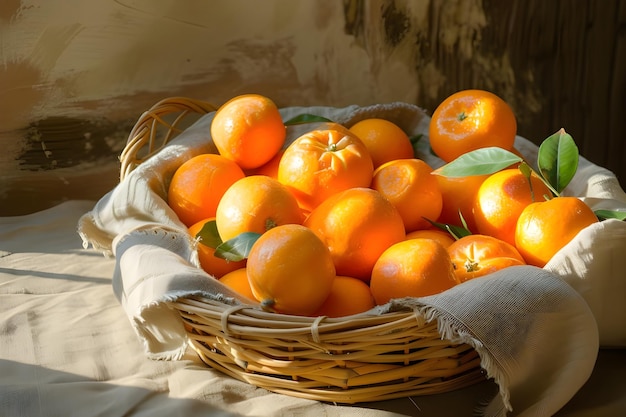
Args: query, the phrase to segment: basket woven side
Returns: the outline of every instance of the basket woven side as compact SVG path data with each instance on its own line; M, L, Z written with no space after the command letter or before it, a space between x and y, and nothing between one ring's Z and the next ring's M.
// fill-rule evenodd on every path
M445 392L473 384L484 379L477 353L469 345L456 345L440 338L436 323L425 324L414 312L389 313L378 316L360 315L342 319L314 318L272 314L244 306L228 307L207 298L186 298L173 304L183 319L192 347L206 364L235 378L272 391L299 397L331 402L354 403Z

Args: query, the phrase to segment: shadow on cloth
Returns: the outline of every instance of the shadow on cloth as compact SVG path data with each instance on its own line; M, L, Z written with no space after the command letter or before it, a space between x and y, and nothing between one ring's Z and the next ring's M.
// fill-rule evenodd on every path
M167 393L136 386L126 386L93 380L82 376L42 367L5 360L0 360L0 401L3 417L69 416L89 417L94 416L134 416L169 417L173 416L204 417L233 417L239 415L218 408L200 400L168 397Z

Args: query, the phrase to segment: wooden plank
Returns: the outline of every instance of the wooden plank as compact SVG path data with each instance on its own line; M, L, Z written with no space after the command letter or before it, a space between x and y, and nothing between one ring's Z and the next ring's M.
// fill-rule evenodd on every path
M616 21L617 28L614 40L615 40L614 55L612 62L612 70L610 76L610 94L608 108L608 114L609 120L607 124L608 132L606 139L608 147L606 157L603 164L615 172L621 180L623 186L626 182L626 123L624 119L624 110L626 107L626 2L622 1L619 5L616 15L617 23Z

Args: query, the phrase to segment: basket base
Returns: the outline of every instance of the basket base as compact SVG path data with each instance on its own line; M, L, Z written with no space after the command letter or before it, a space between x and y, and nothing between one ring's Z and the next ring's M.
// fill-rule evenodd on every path
M237 364L230 365L224 362L222 353L208 348L202 343L195 340L190 340L190 345L205 365L240 381L262 388L275 393L306 399L337 404L354 404L368 402L375 402L400 398L438 394L454 391L483 382L487 380L485 373L480 366L480 360L477 356L466 364L467 371L456 374L448 378L438 378L418 377L378 384L344 388L330 385L324 386L320 385L319 381L309 381L297 378L281 377L255 372L246 372ZM218 355L218 360L213 359L214 355Z
M413 311L408 311L338 318L292 316L266 312L249 306L228 306L218 301L200 297L182 299L172 304L180 313L191 346L206 365L236 379L273 392L302 398L334 403L351 404L449 392L487 380L479 356L472 347L466 344L456 344L442 338L436 321L426 322Z

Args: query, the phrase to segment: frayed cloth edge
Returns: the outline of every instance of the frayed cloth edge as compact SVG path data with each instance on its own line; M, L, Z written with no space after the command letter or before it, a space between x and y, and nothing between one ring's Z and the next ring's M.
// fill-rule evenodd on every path
M480 340L474 337L470 332L462 330L454 320L450 318L443 312L432 306L424 305L415 307L416 314L422 317L427 324L436 319L438 331L442 339L448 340L453 343L466 344L472 347L477 353L481 360L481 366L486 372L488 378L493 379L499 388L499 395L504 408L508 411L512 411L512 407L510 401L510 392L508 388L508 378L496 365L497 360L493 357L489 351ZM479 407L477 410L478 415L483 416L486 407Z
M87 250L90 246L95 250L101 252L105 257L110 258L114 257L111 244L112 240L111 238L96 238L96 233L91 233L86 229L100 230L96 225L93 213L89 212L82 215L78 221L77 232L81 239L83 248Z
M152 360L179 360L183 357L187 350L189 339L187 333L184 328L182 319L177 311L170 304L178 301L183 298L198 296L204 297L230 305L244 305L241 301L223 294L215 294L204 291L180 291L166 294L159 300L154 300L141 306L132 316L131 323L134 330L141 340L144 351L147 357ZM177 333L179 341L176 348L156 352L151 350L147 335L145 324L146 321L144 316L147 311L162 307L167 308L171 314L173 320L180 322L180 327Z

